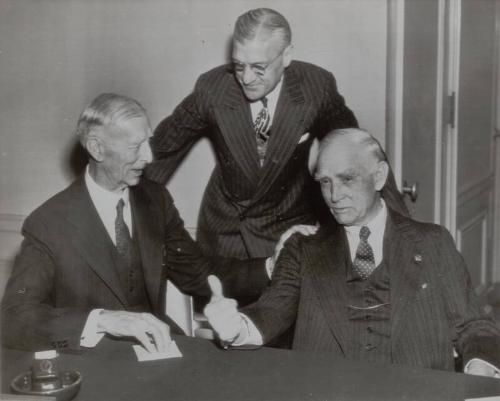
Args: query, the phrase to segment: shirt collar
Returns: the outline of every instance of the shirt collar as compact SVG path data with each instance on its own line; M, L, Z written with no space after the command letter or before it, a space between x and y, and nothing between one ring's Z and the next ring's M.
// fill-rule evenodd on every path
M108 204L112 205L116 205L121 197L124 201L126 207L129 203L129 188L127 187L120 193L112 192L104 188L97 184L89 172L89 165L87 165L85 172L85 182L90 195L92 199L96 202Z
M380 201L382 206L378 213L373 217L371 221L364 225L368 227L370 231L370 236L378 238L383 238L387 217L387 208L384 200L382 198ZM362 226L343 226L349 236L359 236L359 232Z
M268 102L268 104L274 105L277 103L278 99L281 89L283 81L284 77L283 79L284 73L280 80L272 91L265 96L267 98Z

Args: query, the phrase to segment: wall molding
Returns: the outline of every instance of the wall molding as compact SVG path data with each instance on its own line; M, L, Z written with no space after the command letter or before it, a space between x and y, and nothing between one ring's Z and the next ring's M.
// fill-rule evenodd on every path
M470 219L465 222L458 227L457 232L457 237L456 241L457 249L462 253L463 240L467 233L471 231L475 228L480 226L481 236L481 255L480 278L480 285L486 284L487 280L487 229L488 231L487 217L488 213L484 211Z
M490 173L489 175L482 178L462 189L460 189L458 196L458 205L461 206L471 201L484 194L492 191L494 184L494 174Z
M0 297L3 297L4 289L10 275L14 260L22 240L21 228L26 216L24 215L4 213L0 213Z
M21 234L22 225L24 221L27 216L18 214L0 213L0 232Z

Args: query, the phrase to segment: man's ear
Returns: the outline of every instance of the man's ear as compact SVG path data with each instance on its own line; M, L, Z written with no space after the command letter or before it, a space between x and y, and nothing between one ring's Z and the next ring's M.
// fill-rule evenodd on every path
M385 184L388 176L389 170L389 166L387 162L385 161L380 161L377 165L374 175L375 183L375 187L376 191L381 191Z
M292 60L292 53L293 45L291 44L284 49L283 54L283 64L286 69L290 64Z
M311 145L309 152L308 161L308 169L311 175L312 176L313 176L316 168L318 159L319 151L319 142L317 138L314 138Z
M95 161L100 162L104 159L104 147L102 142L100 138L94 135L91 135L87 140L85 146L85 148L89 154Z

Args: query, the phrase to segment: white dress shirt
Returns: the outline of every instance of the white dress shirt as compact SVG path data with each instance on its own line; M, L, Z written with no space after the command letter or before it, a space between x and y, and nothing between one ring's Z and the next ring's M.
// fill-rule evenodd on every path
M116 246L115 220L117 215L116 208L119 200L123 198L124 204L123 213L123 217L131 235L133 231L131 211L129 197L129 190L127 186L121 193L112 192L98 185L91 176L89 172L89 167L87 166L85 174L85 182L92 201L97 211L100 218L104 225L109 236Z
M381 207L375 217L371 221L366 224L370 231L367 241L372 248L374 254L375 266L377 266L381 263L383 255L383 244L387 215L387 209L384 201L381 199ZM359 235L362 226L344 226L348 241L351 257L351 261L354 261L358 245L360 240Z
M269 93L265 96L267 100L267 107L270 120L269 126L272 126L273 118L275 114L276 108L280 93L281 87L282 87L283 77L282 77L274 89ZM263 106L262 102L259 100L254 102L250 103L251 112L252 116L252 121L255 121L259 113Z
M84 178L87 189L91 199L104 226L112 242L116 245L115 221L117 214L116 207L120 199L124 199L123 218L131 234L132 232L132 218L129 197L129 189L125 188L121 193L114 193L98 185L91 176L89 172L89 166L87 165ZM86 347L95 347L105 334L98 332L97 325L98 316L104 309L93 309L89 315L81 335L80 345Z

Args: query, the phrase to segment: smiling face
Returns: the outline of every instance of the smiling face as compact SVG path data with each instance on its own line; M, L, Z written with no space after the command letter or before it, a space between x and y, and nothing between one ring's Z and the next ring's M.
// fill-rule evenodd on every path
M280 80L286 67L291 63L291 46L283 47L283 41L279 34L270 34L265 36L261 35L250 40L234 41L233 46L232 59L235 76L248 100L255 101L264 97L274 89Z
M387 178L388 166L385 161L380 161L361 144L355 143L346 136L341 136L334 139L320 151L315 179L320 183L322 194L324 199L338 223L349 226L354 225L359 226L366 225L377 213L381 206L379 192L383 187Z
M111 191L116 192L123 190L126 186L133 186L138 184L143 171L147 164L152 161L152 153L149 142L152 132L147 119L142 117L137 117L122 121L103 127L101 134L97 136L96 141L98 141L98 154L96 160L93 176L97 183Z

